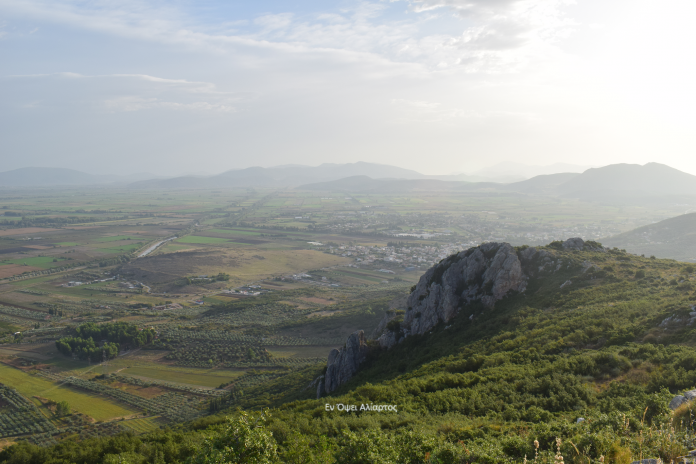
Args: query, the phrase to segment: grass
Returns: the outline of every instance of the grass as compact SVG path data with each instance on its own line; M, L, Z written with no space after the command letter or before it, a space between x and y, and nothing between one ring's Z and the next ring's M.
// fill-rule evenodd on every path
M131 245L126 245L118 247L101 248L100 251L119 254L120 253L128 253L133 251L141 247L143 245L141 244L135 244Z
M349 259L312 250L278 249L271 250L264 248L239 247L228 251L237 259L240 265L233 268L221 266L202 266L196 269L199 274L216 274L220 272L226 272L232 274L230 285L236 285L255 281L269 276L291 274L303 271L342 264L350 262ZM262 255L266 259L256 259L257 255Z
M130 415L136 412L98 396L76 391L56 384L43 378L19 370L0 363L0 378L4 384L16 389L19 393L28 398L38 396L56 401L66 401L70 404L71 408L98 420L102 421Z
M261 232L256 232L244 230L240 230L218 229L211 229L209 232L221 233L234 235L238 235L257 236L261 235Z
M55 245L60 246L70 247L79 245L79 243L75 242L60 242L55 244Z
M118 235L116 236L110 236L98 238L95 240L98 242L109 242L113 241L130 240L132 239L132 237L128 235Z
M175 241L179 243L202 244L211 244L224 243L228 242L228 239L208 237L192 236L188 236L180 238Z
M182 250L190 250L193 248L189 245L181 245L169 243L170 244L165 245L158 250L161 252L174 252Z
M159 424L157 422L158 416L153 416L155 417L150 417L125 421L120 424L129 428L139 434L144 434L159 428Z
M282 346L272 347L270 346L266 348L271 355L278 358L296 358L319 357L327 357L330 351L334 348L339 348L335 346L294 346L288 347Z
M201 370L201 373L190 372L186 372L161 365L155 368L142 366L137 366L120 371L120 374L178 383L192 385L196 385L208 387L216 387L225 382L244 374L240 371L211 371Z
M56 259L60 262L65 260L62 258L55 258L50 256L40 256L36 257L20 258L17 259L7 260L3 262L0 262L0 264L17 264L21 265L26 264L27 266L42 267L50 267L53 265L59 265L52 262Z

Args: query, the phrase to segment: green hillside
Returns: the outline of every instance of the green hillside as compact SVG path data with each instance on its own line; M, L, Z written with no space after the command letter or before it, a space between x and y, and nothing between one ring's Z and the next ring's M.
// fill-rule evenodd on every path
M210 408L217 414L176 429L158 431L138 437L127 434L77 443L66 441L48 449L22 443L0 453L0 463L193 462L380 463L495 463L533 461L574 463L604 462L629 463L642 457L675 460L696 446L696 437L688 404L673 412L666 406L676 393L696 387L696 301L694 267L671 260L644 258L615 249L604 251L570 251L554 243L545 248L560 265L551 273L531 277L524 292L503 298L491 310L476 302L463 306L453 321L443 322L424 335L412 335L387 351L374 345L356 376L328 397L318 399L310 382L323 372L309 368L265 385L236 390ZM359 411L362 405L385 406L382 411ZM340 405L355 405L357 412L348 412ZM252 412L270 407L269 415Z

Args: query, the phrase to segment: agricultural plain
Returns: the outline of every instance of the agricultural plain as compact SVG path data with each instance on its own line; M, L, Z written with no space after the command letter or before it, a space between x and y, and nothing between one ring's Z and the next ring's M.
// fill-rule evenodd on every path
M40 433L19 426L0 431L3 440L26 440L49 444L72 435L78 426L90 431L84 437L111 434L125 429L141 434L158 427L203 417L219 407L269 383L321 369L332 348L343 346L346 337L356 329L372 330L380 323L392 300L403 297L424 271L447 256L485 241L506 241L516 244L537 244L571 236L594 240L677 214L676 209L593 204L534 195L413 193L388 195L250 189L131 192L127 190L69 189L0 191L0 382L37 407L36 421L49 421L55 429ZM113 359L90 359L60 354L55 343L89 323L105 327L116 322L154 331L156 339L144 346L121 346ZM57 414L56 403L68 402L69 414ZM94 340L96 346L110 343L106 340Z

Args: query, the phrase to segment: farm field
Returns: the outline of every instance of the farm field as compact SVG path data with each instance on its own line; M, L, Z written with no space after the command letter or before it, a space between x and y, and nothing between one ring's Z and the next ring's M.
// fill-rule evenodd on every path
M31 375L7 365L0 363L0 377L2 383L15 389L27 398L31 398L36 396L50 399L57 402L66 400L75 410L99 421L103 421L135 414L137 411L115 403L97 395L79 392L67 387L62 386L35 375Z
M231 242L226 239L210 237L196 236L188 236L176 240L177 243L196 244L215 244L226 243Z
M133 376L143 379L150 379L159 380L194 386L198 386L214 388L222 384L230 381L242 375L244 371L218 371L206 370L200 369L204 372L198 373L189 371L185 372L175 368L159 367L136 366L118 371L120 374Z
M593 239L667 217L673 210L631 206L591 205L572 200L502 194L446 196L424 192L410 195L340 194L286 190L153 191L142 192L65 189L49 194L0 192L0 207L25 219L0 216L0 352L0 381L31 401L68 401L74 411L99 422L127 417L118 423L138 434L206 414L213 397L231 401L242 393L324 368L329 351L343 345L347 336L360 328L369 332L382 320L391 300L403 297L426 269L453 253L489 240L535 244L574 234ZM118 323L155 334L148 347L122 349L103 366L104 348L89 360L59 353L57 342L91 323L104 328ZM85 430L93 434L110 433L91 421ZM176 237L141 257L154 243ZM112 343L97 337L96 345Z
M122 425L132 430L138 434L143 434L154 430L160 427L157 416L153 417L143 418L137 419L133 419L123 422Z

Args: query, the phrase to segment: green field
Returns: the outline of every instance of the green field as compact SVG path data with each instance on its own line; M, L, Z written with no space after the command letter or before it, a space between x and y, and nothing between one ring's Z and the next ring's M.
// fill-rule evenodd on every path
M135 432L139 434L147 433L156 429L159 428L159 424L157 423L158 416L144 418L128 420L120 424L131 429Z
M210 232L219 233L229 234L234 235L258 236L260 236L261 232L250 231L246 230L241 230L219 229L211 229Z
M101 248L100 251L111 253L119 254L124 253L128 253L132 252L136 250L142 246L142 244L136 243L136 244L120 246L121 247L115 247Z
M191 246L184 244L177 244L170 242L169 243L159 248L158 251L159 253L168 252L172 252L191 249Z
M230 241L227 239L210 237L192 236L188 236L180 238L175 241L179 243L200 244L212 244L225 243Z
M59 265L56 263L54 264L54 259L56 259L60 262L66 260L62 258L58 258L43 256L38 256L36 257L20 258L3 261L0 261L0 265L5 264L17 264L38 267L51 267L51 265Z
M133 237L124 235L118 235L116 236L111 236L103 237L96 239L96 241L101 242L121 241L122 240L133 240ZM136 237L137 240L140 237Z
M44 378L29 374L4 364L0 364L0 378L3 383L15 389L27 398L37 396L50 399L57 402L66 400L74 410L101 421L130 415L137 412L133 410L107 400L100 396L76 391L56 384Z
M191 385L197 385L207 387L216 387L223 383L244 374L240 371L214 371L201 369L202 373L188 372L184 372L178 368L156 367L157 368L150 367L137 366L120 371L121 374L184 384ZM194 369L188 369L190 372Z

